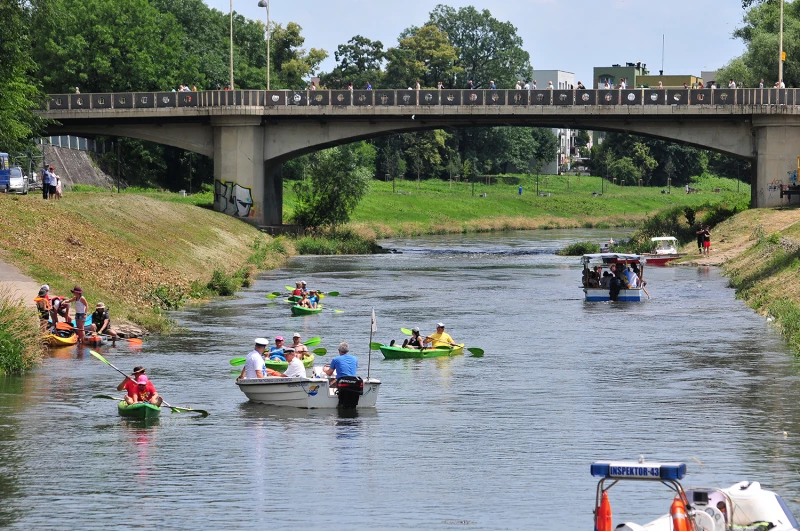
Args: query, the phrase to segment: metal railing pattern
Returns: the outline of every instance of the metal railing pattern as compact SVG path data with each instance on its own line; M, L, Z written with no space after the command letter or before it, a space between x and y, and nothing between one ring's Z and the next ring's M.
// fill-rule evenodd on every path
M251 90L187 92L163 92L60 94L50 95L48 110L82 110L145 109L244 106L269 108L291 106L332 107L481 106L525 107L530 106L626 106L769 105L800 105L800 89L627 89L555 90L456 90L449 89L413 90L335 90L273 91Z

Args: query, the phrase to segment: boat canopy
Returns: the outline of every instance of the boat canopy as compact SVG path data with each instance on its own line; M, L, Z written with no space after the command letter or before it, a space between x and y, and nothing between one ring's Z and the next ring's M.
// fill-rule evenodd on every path
M654 242L665 241L676 242L678 241L676 237L669 236L667 237L655 237L651 238L651 241Z
M597 263L633 262L645 263L646 260L641 255L620 253L600 253L596 254L587 254L582 256L582 264Z
M662 480L673 481L682 479L686 473L686 464L678 463L618 462L605 461L603 462L596 462L591 465L591 476L609 479L630 479L664 481Z

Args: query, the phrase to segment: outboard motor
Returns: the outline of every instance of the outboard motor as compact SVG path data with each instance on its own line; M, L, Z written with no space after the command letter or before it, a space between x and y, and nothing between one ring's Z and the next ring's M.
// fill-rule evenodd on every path
M344 409L354 409L357 407L360 397L363 393L364 384L362 378L350 376L343 376L338 379L338 407Z

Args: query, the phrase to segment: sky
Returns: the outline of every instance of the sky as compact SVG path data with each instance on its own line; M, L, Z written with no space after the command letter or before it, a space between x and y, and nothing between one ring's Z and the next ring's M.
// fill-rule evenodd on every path
M339 45L358 35L383 42L385 48L396 45L398 35L409 26L419 26L427 22L429 12L440 3L458 8L471 5L480 10L487 9L499 20L511 22L516 28L535 70L562 70L573 73L588 86L591 81L594 67L642 61L652 73L658 73L662 64L662 34L664 38L664 74L699 76L701 71L714 70L743 53L743 42L732 38L732 32L742 25L744 12L740 0L668 0L661 2L650 0L405 0L400 1L312 0L301 1L271 0L271 20L284 25L291 21L301 24L306 48L323 48L330 56L322 65L322 71L329 71L335 66L334 53ZM233 0L233 9L251 19L266 20L266 9L258 7L258 0ZM204 0L210 7L229 13L230 0Z

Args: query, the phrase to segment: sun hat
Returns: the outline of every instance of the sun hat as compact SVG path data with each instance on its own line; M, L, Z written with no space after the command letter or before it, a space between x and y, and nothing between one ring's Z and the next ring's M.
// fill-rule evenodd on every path
M275 340L278 341L284 341L284 340L283 336L276 336Z
M96 307L98 308L96 309L105 309L106 307L104 303L102 302L98 302Z
M49 291L50 289L49 285L45 284L43 284L40 289L45 291Z
M445 328L445 327L444 323L439 322L438 324L437 322L437 328L439 327L444 328Z
M139 375L137 379L137 384L140 385L146 385L149 381L148 377L147 376L142 374L143 375Z
M269 344L269 340L265 338L256 338L255 340L255 344L258 345L265 346Z
M302 337L300 333L296 332L293 334L293 338L300 338Z
M71 293L80 294L84 293L83 292L83 291L79 286L75 286L71 291Z
M420 331L421 330L417 327L413 327L412 330L413 333L419 333Z
M291 347L289 347L284 349L284 355L291 354L295 354L295 349Z
M136 366L135 368L134 366L133 372L134 374L138 373L142 373L146 371L146 370L144 367L140 366Z

